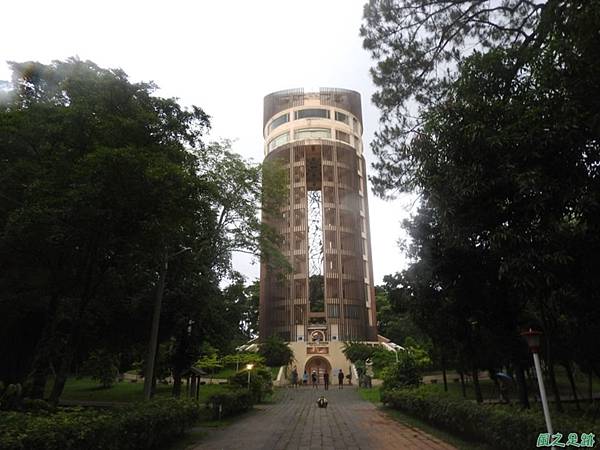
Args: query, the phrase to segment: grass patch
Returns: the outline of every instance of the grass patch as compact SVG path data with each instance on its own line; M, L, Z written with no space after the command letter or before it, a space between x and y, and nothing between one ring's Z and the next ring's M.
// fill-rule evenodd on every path
M221 379L227 379L232 376L236 374L236 372L235 368L232 368L226 367L214 372L215 373L211 375L210 374L205 377L209 378L212 376L212 378Z
M380 388L379 387L375 387L370 389L364 388L359 388L359 393L360 395L363 399L376 404L382 403L381 402Z
M399 422L409 427L421 430L435 437L456 447L460 450L490 450L490 447L478 443L474 443L440 429L434 427L423 421L391 408L381 405L380 387L376 387L371 389L359 388L359 393L362 398L377 405L380 410Z
M236 371L234 367L226 367L217 371L212 374L212 378L217 379L227 379L233 376L240 371L245 371L245 365L240 365L240 370ZM271 373L273 381L276 379L279 371L279 366L275 367L268 367L268 369ZM211 376L210 374L205 377L210 378Z
M575 371L574 378L579 399L584 401L589 400L588 376L578 371ZM572 396L572 391L564 368L560 366L555 366L557 384L561 396ZM484 399L488 399L495 400L499 399L499 393L493 381L489 379L480 379L479 381L482 393ZM448 386L448 393L453 396L462 397L462 389L458 373L449 370L447 374ZM532 402L536 396L540 396L536 380L528 380L529 397ZM466 399L475 400L475 394L473 385L469 378L465 377ZM516 383L509 390L508 394L511 401L518 402L518 395ZM594 376L592 379L592 388L593 392L600 392L600 378ZM545 379L546 388L548 395L553 395L551 390L549 381ZM441 377L441 372L434 371L424 373L425 376L435 375ZM434 385L443 391L443 381L441 379ZM429 385L430 381L425 384Z
M65 388L61 397L62 400L83 401L126 402L134 402L143 400L143 382L132 383L128 381L119 382L108 388L100 387L97 382L88 378L69 378L66 383ZM224 386L217 384L200 385L199 400L202 403L211 395L223 392ZM157 384L156 388L155 397L171 397L172 385ZM49 395L52 383L49 383L45 395ZM182 396L185 396L185 384L182 388Z

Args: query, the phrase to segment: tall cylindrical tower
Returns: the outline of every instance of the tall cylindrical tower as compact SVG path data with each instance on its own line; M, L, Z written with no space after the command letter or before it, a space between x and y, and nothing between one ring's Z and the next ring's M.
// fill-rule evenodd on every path
M265 139L265 160L280 165L287 175L289 195L280 211L262 219L281 233L281 250L293 268L292 273L284 273L261 264L260 331L261 340L274 334L289 342L377 341L376 316L371 253L365 160L363 156L362 133L363 129L360 94L352 90L324 88L315 93L296 89L276 92L265 96L263 131Z

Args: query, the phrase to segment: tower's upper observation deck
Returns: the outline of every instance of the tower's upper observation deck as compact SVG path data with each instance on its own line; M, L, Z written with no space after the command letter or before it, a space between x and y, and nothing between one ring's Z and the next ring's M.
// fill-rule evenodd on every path
M306 92L302 89L293 89L280 91L269 94L264 99L264 109L263 132L265 139L265 155L277 148L290 142L314 139L324 139L340 141L355 147L358 153L362 153L361 139L362 133L362 121L361 98L359 93L351 90L335 88L322 88L317 92Z

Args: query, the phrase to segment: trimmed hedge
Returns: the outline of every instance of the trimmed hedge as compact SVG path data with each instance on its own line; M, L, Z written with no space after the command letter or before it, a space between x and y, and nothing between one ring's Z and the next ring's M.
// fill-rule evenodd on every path
M450 397L446 394L431 390L427 385L416 389L403 389L383 390L381 396L382 402L394 408L470 440L485 443L496 449L527 450L535 448L539 433L547 432L542 411L523 410L516 406L480 404L470 401ZM590 424L574 418L564 417L553 417L554 430L561 432L565 436L571 432L591 432Z
M109 410L81 409L83 408L62 409L54 413L45 412L35 413L6 412L0 413L0 449L7 450L84 450L108 449L123 450L148 449L163 448L164 444L172 440L199 419L200 411L196 403L187 400L162 399Z
M206 408L210 410L212 419L217 420L223 418L232 416L248 410L252 408L254 401L253 394L247 390L237 389L231 389L229 391L213 395L208 398L206 402Z

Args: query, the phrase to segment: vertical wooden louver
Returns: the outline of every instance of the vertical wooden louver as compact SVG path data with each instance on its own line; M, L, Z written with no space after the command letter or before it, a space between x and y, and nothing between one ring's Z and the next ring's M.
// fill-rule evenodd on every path
M262 218L266 223L276 229L282 236L281 250L294 270L290 274L269 266L264 261L261 265L260 335L262 339L275 334L289 341L298 341L300 329L304 339L308 339L311 327L316 323L329 329L333 324L337 325L338 340L376 340L375 307L369 229L366 179L364 159L357 146L333 138L349 136L347 131L332 134L332 139L293 140L270 151L264 160L277 162L289 174L288 198L279 215L272 214ZM263 129L275 115L289 111L292 118L294 109L305 105L307 96L317 97L320 105L342 110L360 122L362 130L362 117L359 94L353 91L323 87L317 94L305 93L300 89L281 91L266 96ZM311 311L309 277L308 194L320 190L322 222L324 311ZM331 127L341 126L331 113Z

